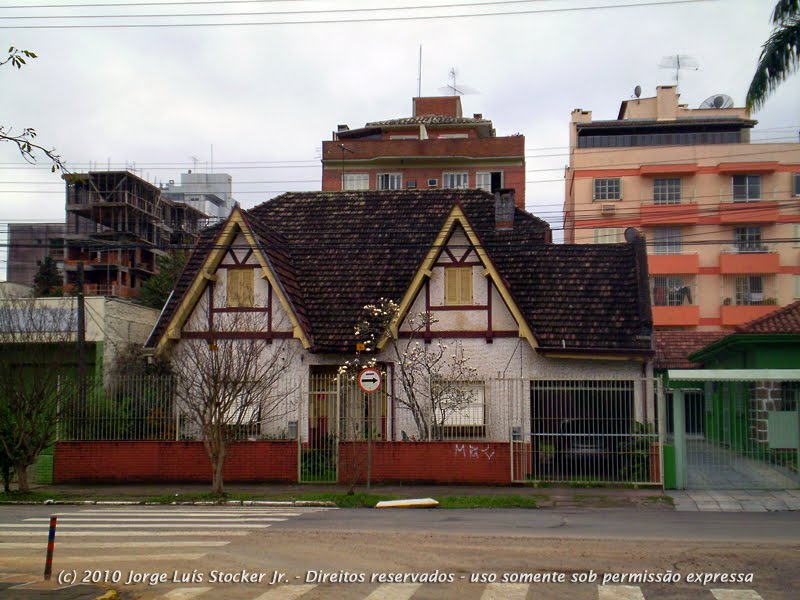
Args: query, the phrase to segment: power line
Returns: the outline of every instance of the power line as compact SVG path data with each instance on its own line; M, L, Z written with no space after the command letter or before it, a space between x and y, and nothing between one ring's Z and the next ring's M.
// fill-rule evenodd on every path
M421 15L390 17L370 17L359 19L341 19L281 21L192 23L150 23L146 24L132 23L119 24L77 25L62 24L56 25L0 25L0 29L106 29L129 28L190 28L275 26L298 25L398 22L507 16L516 16L532 14L548 14L617 9L644 8L693 4L719 1L717 0L665 0L653 2L642 2L627 4L616 4L593 6L495 12L465 14Z

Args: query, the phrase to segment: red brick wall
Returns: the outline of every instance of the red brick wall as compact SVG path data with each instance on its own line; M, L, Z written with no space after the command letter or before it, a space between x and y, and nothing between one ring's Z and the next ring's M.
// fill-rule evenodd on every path
M386 482L458 484L511 484L509 443L466 442L375 442L371 444L372 458L371 481L376 482ZM365 481L367 469L367 442L341 443L339 455L339 481L345 483L351 481L355 472L358 481Z
M58 442L55 449L54 482L61 483L81 481L104 482L159 482L164 481L179 482L188 481L211 482L211 469L209 460L201 442L168 442L148 441L126 442L93 442ZM266 481L286 481L293 482L297 480L297 441L258 441L234 444L231 448L225 464L224 475L225 482Z
M455 95L451 96L431 97L417 97L413 98L413 110L414 116L433 115L444 115L454 117L458 117L462 116L460 96Z

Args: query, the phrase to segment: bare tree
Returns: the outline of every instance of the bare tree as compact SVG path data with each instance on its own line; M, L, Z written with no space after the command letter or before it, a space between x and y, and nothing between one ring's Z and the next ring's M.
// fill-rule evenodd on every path
M220 494L224 493L223 470L231 443L242 437L249 437L257 426L283 418L297 406L292 395L299 389L291 377L290 369L295 355L293 340L272 340L265 332L264 317L253 311L227 314L228 319L218 319L206 339L184 338L177 344L171 357L172 367L176 378L175 393L179 409L200 434L212 467L212 493Z
M430 312L423 312L407 318L408 336L403 341L393 337L388 338L389 350L394 356L403 393L395 398L399 406L408 410L413 418L421 440L439 439L443 437L448 425L458 420L460 413L478 399L471 385L477 377L477 369L470 366L468 358L459 342L454 342L452 348L438 340L430 343L420 342L421 335L438 321ZM383 336L387 336L390 331L389 327L398 316L399 306L390 300L383 299L376 304L364 306L362 319L355 328L356 334L362 339L366 352L374 350Z
M44 301L32 298L10 299L0 299L0 424L0 448L16 471L20 491L29 492L27 468L34 463L40 452L55 441L57 424L60 413L71 408L77 398L78 376L73 360L76 352L73 347L77 329L76 309L66 301Z
M51 171L65 171L65 167L60 156L53 149L49 149L34 142L37 134L34 128L28 127L17 130L4 125L0 125L0 142L9 142L16 145L19 152L23 159L32 164L36 163L36 152L43 154L51 161ZM0 60L0 67L4 65L9 64L17 69L21 69L27 63L26 59L34 59L38 56L32 51L12 47L9 48L7 58Z

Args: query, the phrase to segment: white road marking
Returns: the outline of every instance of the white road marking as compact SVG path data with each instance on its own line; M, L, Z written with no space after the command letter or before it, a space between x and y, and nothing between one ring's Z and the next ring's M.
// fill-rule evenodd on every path
M303 584L299 585L284 585L271 590L260 595L253 600L294 600L298 598L316 587L316 584Z
M480 600L523 600L526 598L529 585L525 584L497 583L491 583L486 586Z
M600 585L598 588L598 600L645 600L640 587L636 586L612 586Z
M714 597L718 600L762 600L762 597L758 593L753 590L740 590L718 589L712 589L711 592Z
M408 600L422 584L384 584L373 591L365 600Z
M189 600L198 596L212 589L211 587L201 587L197 588L175 588L161 598L172 600Z
M119 561L127 562L132 561L143 562L157 560L198 560L206 556L206 553L168 553L164 554L117 555L113 556L114 562ZM88 555L61 555L56 551L56 557L58 561L80 561L88 563L101 563L112 559L109 555L98 555L94 556Z
M112 518L92 517L88 518L78 517L70 517L58 516L58 523L89 522L113 522L117 523L128 522L158 523L165 522L192 523L218 523L227 525L229 523L266 522L282 522L288 520L287 518L277 517L266 517L244 518L233 517L227 518L214 518L172 517L152 517L148 516L139 518ZM24 520L25 522L34 521L39 521L49 523L50 519L46 518L29 518Z
M159 547L218 547L230 544L230 541L172 541L152 542L64 542L57 543L57 547L62 549L65 548L75 549L82 548L119 548L123 547L132 548ZM43 543L29 542L0 542L0 550L7 548L32 548L39 549L43 547Z
M190 524L193 528L217 527L223 526L227 528L252 529L266 528L271 526L267 523L262 525L252 524L228 523L222 523L217 521L210 523L158 523L150 524L144 521L136 523L108 524L74 523L76 524L65 523L57 529L57 534L61 527L78 528L113 529L154 527L163 529L168 528L183 528ZM49 530L48 523L36 524L23 524L11 525L15 528L37 528L43 530Z
M189 536L205 536L209 537L220 536L244 536L249 535L247 531L204 530L206 531L171 531L167 532L151 531L128 531L124 532L124 537ZM105 531L63 531L59 530L56 534L56 544L60 538L67 537L112 537L121 535L117 532ZM43 537L46 541L47 537L44 531L17 531L0 529L0 536L10 536Z

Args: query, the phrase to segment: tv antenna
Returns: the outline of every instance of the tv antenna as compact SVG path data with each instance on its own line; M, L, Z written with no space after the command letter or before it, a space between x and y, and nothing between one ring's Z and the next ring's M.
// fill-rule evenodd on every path
M439 88L440 91L447 93L453 96L471 94L477 93L477 90L466 85L457 83L457 72L454 66L449 70L448 78L448 82L446 86Z
M675 69L675 77L676 87L679 87L680 75L681 69L687 69L696 71L699 69L699 65L696 59L689 55L677 54L663 57L659 64L659 67L665 69Z
M195 156L189 156L189 159L193 161L193 171L196 171L197 164L198 162L198 158Z

